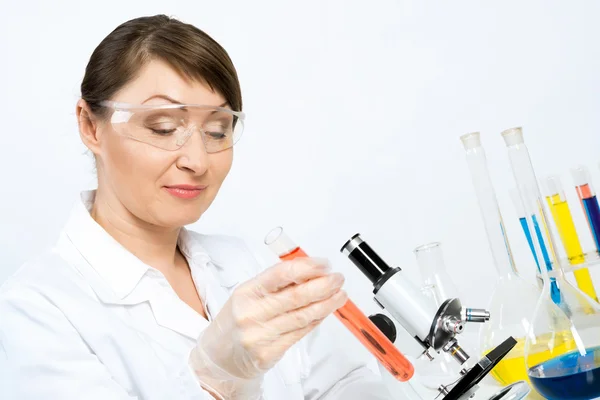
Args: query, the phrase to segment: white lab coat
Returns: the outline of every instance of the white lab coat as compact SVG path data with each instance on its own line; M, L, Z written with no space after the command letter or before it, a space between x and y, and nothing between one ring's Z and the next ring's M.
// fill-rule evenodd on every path
M54 248L20 268L0 289L0 400L55 399L59 400L191 399L212 400L211 396L200 388L188 364L188 355L200 333L209 323L179 298L159 271L146 265L120 245L93 220L89 212L96 191L83 192ZM265 375L264 400L329 399L381 400L390 398L381 380L362 363L349 355L353 350L337 348L336 332L324 325L289 350L278 364ZM242 241L231 237L202 235L183 229L179 239L179 246L188 261L196 287L204 302L209 319L217 314L235 286L257 274L259 266Z

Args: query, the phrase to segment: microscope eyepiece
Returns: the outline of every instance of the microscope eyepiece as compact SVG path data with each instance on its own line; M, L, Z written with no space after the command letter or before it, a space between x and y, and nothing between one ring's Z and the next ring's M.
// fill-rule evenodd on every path
M340 251L350 259L354 265L358 267L361 271L372 283L376 283L381 276L391 269L360 236L360 233L357 233L349 240L344 245Z
M347 256L355 250L363 241L361 237L360 238L360 233L357 233L351 237L342 247L339 251L346 256Z

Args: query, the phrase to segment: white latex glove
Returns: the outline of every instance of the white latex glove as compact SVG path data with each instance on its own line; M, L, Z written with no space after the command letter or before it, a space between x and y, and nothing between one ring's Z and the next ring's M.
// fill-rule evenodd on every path
M222 310L202 333L190 357L190 363L203 387L227 400L234 399L252 400L261 398L261 387L263 375L279 361L287 350L311 331L326 317L346 303L347 295L341 288L345 279L338 273L330 273L330 266L325 260L310 258L298 258L277 264L236 288Z

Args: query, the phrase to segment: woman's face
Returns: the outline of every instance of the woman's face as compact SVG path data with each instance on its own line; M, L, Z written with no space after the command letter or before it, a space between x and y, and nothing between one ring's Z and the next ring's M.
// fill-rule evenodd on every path
M212 203L231 167L233 154L232 148L216 153L207 154L200 132L195 131L179 150L166 150L117 134L109 121L103 121L97 125L97 145L95 149L98 167L100 189L105 191L104 196L108 201L121 207L138 219L158 227L177 228L197 221ZM186 80L166 63L155 60L148 63L133 81L124 87L110 100L133 104L156 105L178 103L222 106L226 100L203 83ZM180 187L199 188L195 191L184 191Z

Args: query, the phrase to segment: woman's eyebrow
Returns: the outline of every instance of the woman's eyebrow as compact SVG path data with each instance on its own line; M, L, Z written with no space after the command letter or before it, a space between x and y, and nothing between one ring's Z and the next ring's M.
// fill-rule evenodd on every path
M182 104L181 102L169 96L162 94L156 94L146 99L142 104L144 104L150 100L157 98L160 98L168 101L174 104Z
M183 103L169 96L162 94L157 94L148 98L143 102L140 104L144 104L150 100L157 98L160 98L168 101L174 104L183 104ZM229 104L226 100L225 102L218 106L222 108L230 106L229 105Z

